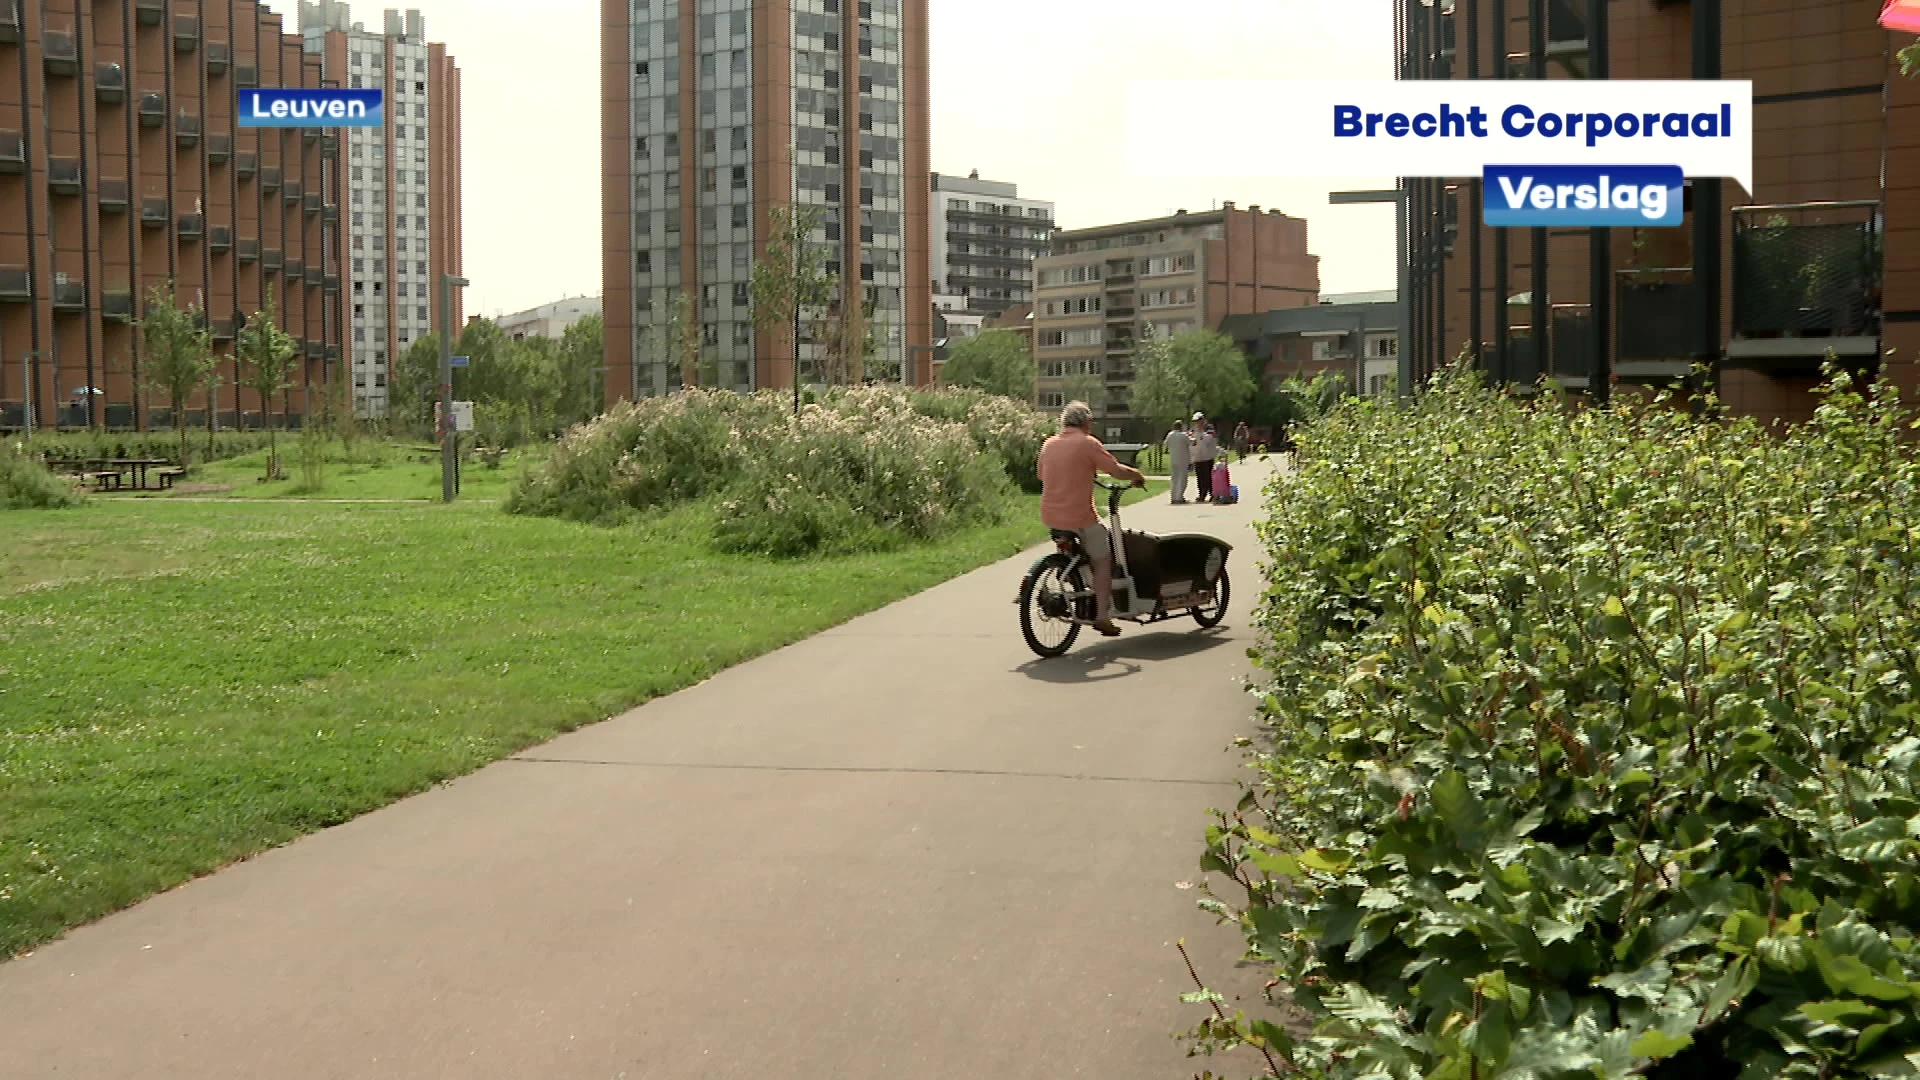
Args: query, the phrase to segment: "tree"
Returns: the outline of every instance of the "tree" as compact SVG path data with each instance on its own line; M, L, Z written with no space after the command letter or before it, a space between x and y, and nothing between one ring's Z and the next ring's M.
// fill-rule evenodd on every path
M593 314L568 327L560 340L557 358L559 390L556 406L557 418L564 427L593 418L605 410L604 324L602 315Z
M388 386L389 419L418 431L432 426L433 403L438 400L439 357L440 351L438 332L419 337L401 353L394 363Z
M1011 330L995 328L952 343L941 377L947 385L969 387L1030 402L1033 397L1035 380L1032 359L1020 335Z
M215 362L212 354L210 333L197 306L179 307L170 282L151 288L146 314L139 322L147 357L145 368L149 386L168 395L172 423L179 437L182 465L187 461L186 407L193 394L203 388L207 389L210 414Z
M1062 382L1062 390L1065 401L1082 401L1091 404L1101 397L1104 384L1099 376L1088 374L1077 374L1066 377Z
M873 319L873 303L849 304L846 296L828 308L815 338L823 345L824 381L832 385L844 385L859 382L863 377L866 365L875 353L877 344Z
M801 344L796 322L802 313L824 307L831 299L836 277L825 272L826 251L808 242L811 233L818 227L820 212L817 208L790 205L771 208L768 239L762 257L752 267L750 287L752 322L763 334L779 327L793 336L792 376L797 387L799 381Z
M1167 337L1155 337L1142 344L1136 364L1132 411L1166 424L1197 409L1211 416L1224 415L1246 404L1257 389L1244 355L1230 337L1211 331L1194 330Z
M274 480L281 476L276 440L270 415L274 397L286 389L295 347L294 338L277 325L275 300L269 285L265 310L254 311L237 335L236 350L242 384L256 392L261 403L262 419L269 433L269 451L265 479Z

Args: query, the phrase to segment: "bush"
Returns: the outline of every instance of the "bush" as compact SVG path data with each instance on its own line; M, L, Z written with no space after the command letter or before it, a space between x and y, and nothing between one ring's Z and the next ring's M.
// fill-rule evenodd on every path
M72 483L49 470L36 458L25 453L21 443L11 443L0 449L0 510L56 508L77 505L85 500Z
M715 544L726 550L791 555L814 551L866 550L937 534L950 527L996 515L1007 494L1006 476L1031 475L1046 424L1017 403L972 391L905 392L887 387L835 388L794 417L790 397L775 391L746 396L713 389L616 404L608 413L567 433L544 462L520 478L506 504L509 511L612 524L639 510L725 494L715 520Z
M140 458L178 460L181 442L171 429L148 432L36 432L25 444L29 452L45 458ZM196 461L228 460L267 449L269 444L268 433L262 431L220 432L213 437L211 455L208 450L209 442L203 428L189 428L189 452Z
M1265 737L1255 757L1263 781L1210 831L1202 866L1238 882L1230 901L1210 893L1204 905L1235 921L1313 1035L1266 1020L1211 1019L1194 1032L1196 1053L1252 1042L1312 1077L1852 1077L1910 1075L1920 1046L1919 701L1915 684L1920 634L1920 473L1898 403L1834 384L1811 423L1780 436L1749 422L1700 422L1671 409L1583 411L1515 403L1453 374L1408 411L1350 401L1302 433L1298 469L1262 532L1274 565L1260 612Z
M966 427L920 416L896 393L862 390L835 399L839 409L807 409L778 437L767 439L747 461L746 474L736 493L721 504L715 539L721 549L789 556L821 551L871 550L904 539L928 539L956 526L994 519L1004 504L1008 487L999 458L980 453Z

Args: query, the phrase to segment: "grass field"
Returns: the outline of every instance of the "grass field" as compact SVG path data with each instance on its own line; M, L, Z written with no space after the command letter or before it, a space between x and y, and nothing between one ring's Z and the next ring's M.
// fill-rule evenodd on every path
M255 493L214 502L106 497L74 510L0 512L0 959L225 863L351 817L579 725L592 722L1043 540L1033 497L1019 498L1007 523L892 553L786 562L712 553L706 505L686 506L617 530L508 515L478 496L453 504L277 502ZM434 466L373 468L362 491L438 490Z

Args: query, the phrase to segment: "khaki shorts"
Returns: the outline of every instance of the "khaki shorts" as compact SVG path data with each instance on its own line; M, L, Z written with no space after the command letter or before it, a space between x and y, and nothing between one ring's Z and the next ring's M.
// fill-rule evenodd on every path
M1112 542L1109 530L1102 524L1075 530L1062 530L1074 532L1079 538L1083 552L1090 559L1109 559L1113 553Z

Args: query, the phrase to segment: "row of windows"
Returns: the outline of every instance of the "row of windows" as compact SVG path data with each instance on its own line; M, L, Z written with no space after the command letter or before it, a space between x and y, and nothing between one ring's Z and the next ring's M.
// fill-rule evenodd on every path
M1043 377L1062 377L1080 375L1100 375L1103 369L1103 361L1098 357L1042 361L1037 366L1039 375Z
M1145 260L1142 273L1147 276L1189 272L1195 270L1196 262L1194 253L1154 257Z
M1037 344L1044 347L1101 345L1104 340L1104 327L1089 327L1088 328L1065 330L1042 330L1037 333Z
M353 50L350 54L350 67L356 68L365 66L374 71L382 70L384 52L372 52ZM417 73L426 73L426 59L416 57L413 61L413 70ZM396 56L395 71L405 70L406 58Z
M1093 263L1066 267L1052 267L1041 270L1038 275L1038 284L1042 286L1088 282L1102 280L1102 264Z
M1139 308L1147 308L1189 305L1196 302L1196 290L1192 287L1141 291L1139 295Z
M1137 233L1067 241L1063 245L1061 253L1068 254L1125 247L1143 246L1149 244L1167 242L1170 233L1164 229L1153 233ZM1197 229L1185 228L1173 230L1173 236L1197 236L1204 239L1224 239L1224 225L1214 224Z
M423 237L417 237L414 242L414 253L425 254L427 249L427 240ZM366 238L360 235L352 236L352 250L364 250L362 242ZM396 243L397 250L403 253L406 251L406 238L397 238ZM377 249L384 243L384 236L375 235L372 240L372 246Z
M1097 295L1058 300L1045 301L1041 306L1041 314L1050 316L1059 315L1070 315L1101 312L1103 299Z
M973 201L955 198L948 201L948 207L955 211L1002 215L1012 217L1027 217L1044 221L1050 217L1050 210L1044 206L1023 208L1015 204L998 204L988 201Z

